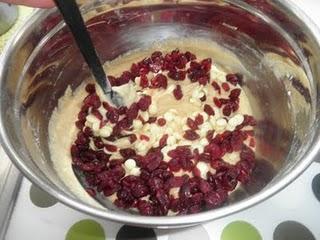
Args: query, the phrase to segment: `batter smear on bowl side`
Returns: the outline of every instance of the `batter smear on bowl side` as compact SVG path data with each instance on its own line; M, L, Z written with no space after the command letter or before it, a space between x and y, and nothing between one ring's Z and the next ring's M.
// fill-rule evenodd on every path
M110 105L101 92L92 82L83 85L72 95L69 91L68 101L59 103L58 110L54 113L50 123L51 151L58 145L64 144L68 152L62 151L58 154L69 154L72 160L65 162L65 173L69 172L71 164L83 173L89 186L86 190L89 195L102 194L120 208L136 211L142 215L157 216L191 214L222 206L228 199L228 195L243 183L248 182L255 165L255 147L254 128L256 121L252 116L247 97L241 87L243 78L240 74L228 73L210 58L199 59L193 52L176 50L170 51L156 51L138 61L131 61L128 68L121 67L109 79L117 92L121 94L126 101L127 106L119 108ZM73 125L69 139L59 144L53 133L58 130L59 122L67 110L76 117L69 120ZM59 155L53 155L53 159L57 159ZM69 173L69 178L75 179Z

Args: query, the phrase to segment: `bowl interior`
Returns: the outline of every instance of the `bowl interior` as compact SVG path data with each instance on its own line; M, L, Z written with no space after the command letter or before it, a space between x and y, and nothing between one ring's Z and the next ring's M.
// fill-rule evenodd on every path
M306 151L310 147L313 136L312 126L315 118L315 92L312 74L315 74L314 66L306 47L311 42L310 35L299 23L289 20L289 15L282 15L282 9L266 2L263 7L241 1L188 1L176 4L156 2L145 4L135 1L121 4L109 1L93 1L82 8L87 24L102 62L112 60L121 55L133 50L148 48L152 44L170 39L195 38L199 39L199 49L202 39L211 41L214 54L212 57L215 62L229 68L231 72L238 72L244 75L244 90L248 96L258 122L256 130L258 163L250 183L233 193L228 204L223 208L229 208L270 189L287 176L300 164ZM39 181L65 197L81 202L81 198L72 192L56 172L50 159L48 144L48 125L52 112L69 85L74 90L89 76L89 72L68 30L64 25L56 10L38 12L33 21L19 38L10 57L11 61L2 85L2 119L6 135L16 157L23 161L23 169L28 176L36 175ZM210 218L219 217L218 210L212 210ZM108 210L104 216L108 217Z

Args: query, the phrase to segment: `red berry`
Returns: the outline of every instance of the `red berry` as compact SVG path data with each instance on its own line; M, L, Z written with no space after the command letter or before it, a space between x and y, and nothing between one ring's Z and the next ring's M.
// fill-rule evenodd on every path
M142 96L138 102L138 106L141 111L147 111L152 102L152 100L151 96L145 95L143 97Z
M230 89L230 87L228 83L224 82L223 84L222 82L222 87L224 90L224 91L228 92Z
M177 85L175 89L173 90L173 94L176 99L177 100L178 100L182 99L183 95L182 90L180 85Z
M168 81L166 76L162 74L157 74L151 81L151 86L154 88L162 88L166 89L167 87Z
M214 116L215 114L214 110L210 105L206 104L205 103L204 110L210 117L211 115Z
M159 118L157 121L158 125L161 126L165 126L166 124L166 120L163 118Z
M198 135L195 131L191 130L187 130L183 136L185 139L193 141L194 140L196 140L200 138L199 133Z

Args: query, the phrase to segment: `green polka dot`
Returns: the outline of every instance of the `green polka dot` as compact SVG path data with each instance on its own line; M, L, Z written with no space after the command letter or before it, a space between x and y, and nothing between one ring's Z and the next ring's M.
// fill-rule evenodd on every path
M101 225L95 221L93 220L83 220L74 224L69 230L66 236L65 240L105 240L105 233Z
M54 205L58 202L57 199L56 199L41 189L34 185L31 185L29 193L31 202L36 206L42 208L46 208L50 207Z
M260 234L256 228L250 224L246 222L242 221L236 221L231 223L225 227L222 233L221 240L262 240L262 238Z

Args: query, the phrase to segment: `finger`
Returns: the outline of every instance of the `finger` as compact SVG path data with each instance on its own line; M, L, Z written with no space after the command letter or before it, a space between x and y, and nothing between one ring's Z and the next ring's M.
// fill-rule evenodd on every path
M53 0L0 0L0 1L13 4L22 5L33 7L42 8L50 8L55 6Z

